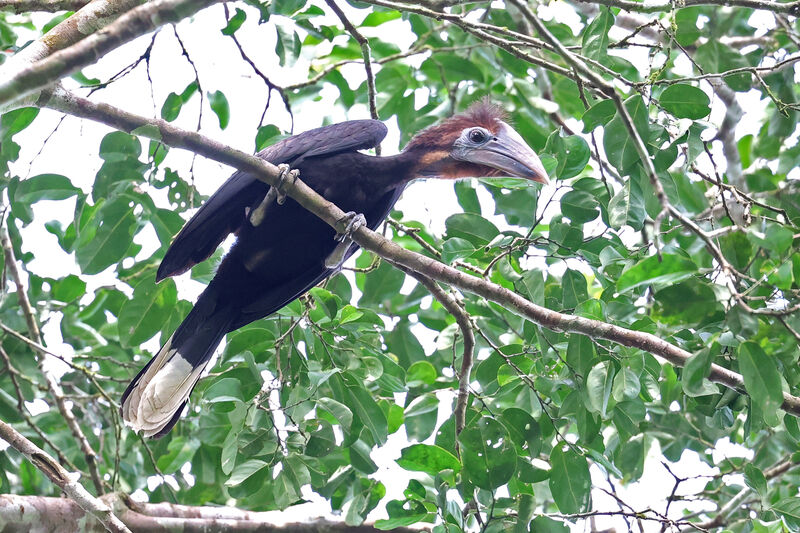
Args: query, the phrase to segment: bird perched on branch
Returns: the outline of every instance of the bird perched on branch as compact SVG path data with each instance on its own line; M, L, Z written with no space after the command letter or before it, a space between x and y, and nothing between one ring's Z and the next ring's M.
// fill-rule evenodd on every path
M280 309L338 270L342 262L355 252L358 246L291 199L283 202L279 192L244 171L235 172L182 229L169 248L158 270L157 280L182 273L209 257L230 232L238 238L219 266L216 275L168 341L132 381L122 397L122 414L126 423L146 436L161 437L176 424L189 396L224 335ZM378 158L358 151L377 146L387 133L386 125L376 120L355 120L315 129L283 140L257 154L273 164L289 164L312 189L348 213L349 231L363 224L374 230L384 220L407 184L416 178L433 177L446 179L509 175L547 184L547 176L538 157L506 122L501 109L484 101L417 134L399 155Z

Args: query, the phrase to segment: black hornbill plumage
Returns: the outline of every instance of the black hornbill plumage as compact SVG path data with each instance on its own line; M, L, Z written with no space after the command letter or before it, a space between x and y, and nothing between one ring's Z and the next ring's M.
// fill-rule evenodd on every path
M238 237L192 310L155 357L134 378L122 397L122 417L131 427L147 436L162 436L176 424L194 386L224 334L273 313L336 271L342 262L358 248L348 241L338 243L334 229L289 198L282 206L275 201L265 202L270 187L244 171L234 173L181 230L166 254L158 270L157 280L182 273L209 257L230 232ZM356 120L311 130L279 142L257 154L272 164L289 164L311 188L344 210L364 215L368 227L375 229L386 217L408 182L419 177L449 178L510 175L547 183L546 173L536 155L504 120L501 109L484 102L416 135L399 155L379 158L358 152L375 146L386 136L386 126L376 120Z

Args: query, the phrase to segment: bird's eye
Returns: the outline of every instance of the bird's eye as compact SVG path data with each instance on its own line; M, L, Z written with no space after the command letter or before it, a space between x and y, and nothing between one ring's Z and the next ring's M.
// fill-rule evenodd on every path
M471 129L468 134L468 137L470 141L476 144L482 143L486 140L487 136L486 132L482 129L478 128Z

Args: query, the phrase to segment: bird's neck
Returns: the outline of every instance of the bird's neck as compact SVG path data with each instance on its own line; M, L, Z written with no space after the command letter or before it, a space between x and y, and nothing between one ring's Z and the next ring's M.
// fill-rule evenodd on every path
M446 152L441 152L412 148L395 155L380 158L390 174L394 175L404 183L420 178L443 177L448 173L449 166L452 161Z

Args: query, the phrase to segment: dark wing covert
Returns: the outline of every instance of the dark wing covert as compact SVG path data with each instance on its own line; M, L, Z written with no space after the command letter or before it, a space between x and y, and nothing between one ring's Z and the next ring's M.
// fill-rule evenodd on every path
M261 202L270 188L247 172L237 171L208 199L185 225L173 241L158 269L156 281L185 272L196 264L208 258L228 235L237 231L245 219L246 209ZM374 120L354 120L313 129L280 141L255 155L276 165L284 163L292 165L301 159L375 147L386 136L387 128L382 122Z

